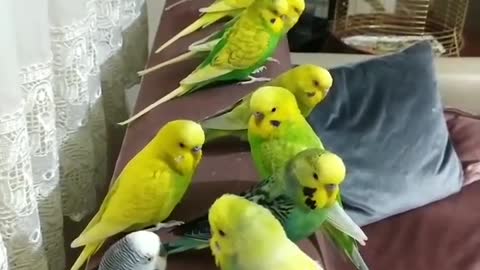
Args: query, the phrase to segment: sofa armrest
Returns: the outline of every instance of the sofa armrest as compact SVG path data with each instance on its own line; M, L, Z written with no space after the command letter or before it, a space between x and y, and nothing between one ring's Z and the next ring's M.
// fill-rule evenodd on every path
M476 114L480 114L480 57L472 57L450 58L442 57L436 59L437 78L439 83L439 89L445 107L452 107ZM318 53L291 53L292 64L299 64L310 63L319 65L328 68L334 67L366 60L377 56L370 55L352 54Z

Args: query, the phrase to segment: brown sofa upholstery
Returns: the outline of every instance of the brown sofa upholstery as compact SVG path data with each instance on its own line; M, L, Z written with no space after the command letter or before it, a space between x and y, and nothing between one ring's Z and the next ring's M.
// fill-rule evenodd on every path
M365 231L369 238L367 246L360 249L371 270L431 270L480 270L480 199L480 183L473 183L457 195L430 205L365 227ZM185 199L172 214L171 219L188 220L204 212L218 195L228 192L238 193L251 185L258 179L247 148L243 146L237 147L224 144L205 148L205 155L192 186ZM258 84L244 86L228 85L197 92L188 96L173 100L158 107L129 126L116 167L115 176L125 165L154 135L160 127L170 120L182 118L197 120L204 118L236 100L247 92L253 90ZM144 78L135 109L138 111L175 88L180 80L186 76L200 61L193 60L173 65L148 75ZM154 46L156 48L196 18L198 8L211 1L197 0L163 13ZM312 257L324 263L327 270L345 270L353 268L340 257L322 237L318 236L301 242L300 246ZM168 262L168 270L199 269L205 270L215 269L210 251L205 250L170 256ZM188 36L160 53L150 57L148 67L184 52L189 43L206 35L212 29ZM264 74L268 76L274 76L290 67L288 44L284 40L275 56L282 64L270 63ZM91 262L90 270L97 265L102 252L99 252ZM162 240L169 240L172 236L162 232ZM166 5L175 1L169 0Z

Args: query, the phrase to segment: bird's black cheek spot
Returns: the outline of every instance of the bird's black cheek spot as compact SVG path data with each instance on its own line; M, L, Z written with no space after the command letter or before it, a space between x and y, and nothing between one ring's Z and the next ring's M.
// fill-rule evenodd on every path
M305 200L305 204L311 209L314 210L316 207L316 202L310 198L308 198Z
M219 250L221 250L220 244L216 241L215 243L215 247Z
M277 19L273 18L271 20L270 18L270 23L273 24L277 21L275 20Z
M316 189L314 188L304 187L303 190L304 197L305 196L309 198L311 198L316 191Z
M271 120L270 122L272 126L277 127L279 127L281 123L280 121L275 120Z

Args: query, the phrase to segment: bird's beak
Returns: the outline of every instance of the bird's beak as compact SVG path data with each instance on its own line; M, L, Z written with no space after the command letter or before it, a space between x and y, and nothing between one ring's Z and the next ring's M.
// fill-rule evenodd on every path
M257 126L261 124L261 123L265 117L266 116L262 113L260 112L257 112L253 113L253 114L255 121L255 122Z
M338 185L336 184L326 184L325 187L326 193L327 191L328 196L330 196L338 189Z
M201 146L197 146L192 149L192 153L197 154L201 153L202 149L202 147Z
M168 253L167 255L167 251L164 245L162 244L160 247L159 256L162 257L167 257Z

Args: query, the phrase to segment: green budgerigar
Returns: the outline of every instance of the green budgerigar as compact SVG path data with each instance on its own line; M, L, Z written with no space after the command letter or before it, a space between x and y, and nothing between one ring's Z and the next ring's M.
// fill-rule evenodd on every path
M206 58L210 52L214 49L217 44L221 39L223 34L233 25L240 16L240 13L229 21L219 30L195 42L188 47L188 52L182 54L146 69L138 72L139 77L173 64L193 58ZM305 0L287 0L289 6L288 8L286 21L284 21L285 25L282 35L283 36L297 23L305 8ZM278 60L268 56L267 60L270 61L279 63ZM203 16L215 16L218 12L211 14L207 14ZM165 44L170 43L169 39ZM181 36L181 33L177 34Z
M293 68L281 74L263 86L275 86L284 88L292 92L296 99L299 108L303 116L307 117L316 105L323 101L332 85L333 80L331 75L328 70L318 66L310 64L304 64ZM243 141L247 140L248 121L250 117L250 99L252 94L248 94L231 106L224 109L214 115L207 118L201 122L202 127L205 131L206 137L206 142L219 138L231 136L236 137Z
M216 45L214 49L202 63L189 75L181 81L179 87L120 124L126 124L138 118L151 110L155 107L171 99L199 89L212 83L221 81L250 80L246 83L269 80L269 78L256 78L250 75L265 63L266 59L273 54L280 40L281 34L284 30L285 26L284 22L287 18L288 4L287 0L256 0L253 4L249 6L233 25L224 33L220 42Z
M317 148L311 148L300 152L286 164L287 172L281 180L274 177L268 178L240 195L246 199L259 204L270 210L275 217L279 219L285 230L289 239L295 242L306 238L320 230L324 230L325 226L332 228L335 233L341 232L342 240L346 239L350 240L339 245L347 256L354 261L358 268L364 270L368 269L360 256L354 239L363 245L366 237L362 230L356 225L336 201L340 191L340 185L345 179L346 169L342 159L333 153ZM164 244L165 248L170 255L192 249L201 249L207 246L212 233L208 223L206 214L194 220L172 229L174 233L182 237L178 240Z
M225 270L296 270L300 269L305 270L323 270L319 263L308 256L294 243L288 239L279 221L268 210L261 206L236 195L231 194L227 194L222 196L214 202L209 211L208 218L209 223L212 229L212 237L210 241L210 248L215 258L215 262L220 269Z
M262 178L266 178L270 176L283 173L286 163L297 153L308 148L324 148L320 139L304 117L299 107L294 94L285 88L273 86L265 86L259 88L252 93L249 106L250 111L248 123L248 139L254 163L257 170Z

